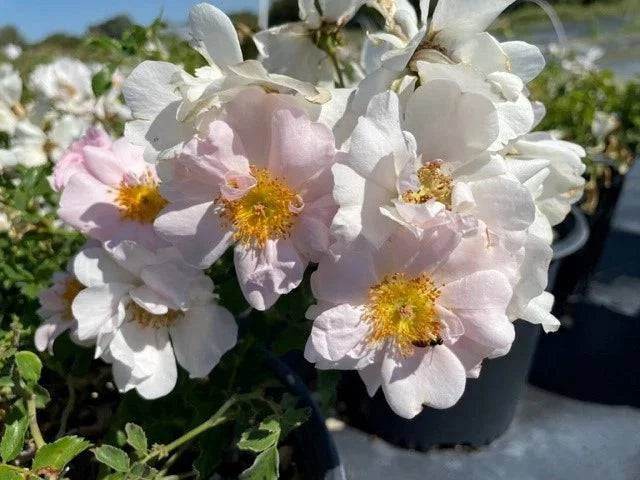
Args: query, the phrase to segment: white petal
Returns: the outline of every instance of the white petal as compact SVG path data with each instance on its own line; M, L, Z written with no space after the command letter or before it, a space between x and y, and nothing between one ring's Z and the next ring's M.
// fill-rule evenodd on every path
M540 324L546 333L557 331L560 326L560 322L555 316L550 313L553 306L554 300L553 295L548 292L544 292L531 300L522 313L522 318L527 321L534 324Z
M78 323L78 338L83 341L94 339L101 333L112 332L124 318L124 311L121 304L122 299L126 296L131 285L120 283L112 283L107 285L92 287L82 290L75 298L72 304L72 312Z
M134 302L142 308L155 315L162 315L168 312L167 304L168 300L157 293L146 285L133 288L129 291L129 295Z
M478 154L487 149L497 138L499 121L496 109L490 100L484 96L476 93L464 93L455 81L443 79L436 79L425 83L415 91L408 104L405 119L406 128L415 136L419 152L423 151L423 160L431 161L440 159L461 164L471 160Z
M50 354L53 354L53 345L56 338L70 328L75 326L73 321L63 320L60 315L55 315L45 320L36 330L34 334L34 342L37 350L41 352L48 350Z
M423 404L436 408L448 408L454 405L463 394L466 382L466 375L464 367L455 355L444 344L424 349L415 348L412 356L404 358L393 357L387 354L382 363L382 387L387 401L394 412L404 418L410 419L421 413Z
M490 227L514 231L526 230L533 223L535 216L535 206L530 192L518 182L504 177L495 177L495 178L469 183L476 205L476 215Z
M336 304L348 303L354 305L364 303L369 287L377 283L377 277L375 269L373 256L376 252L366 240L360 238L356 241L351 243L337 258L327 254L320 262L316 271L311 277L311 286L316 299Z
M141 271L141 278L145 283L169 302L174 309L186 309L193 303L211 299L213 290L213 282L198 269L187 264L181 259L171 260L159 264L147 266Z
M230 19L219 9L208 3L201 3L192 7L189 13L188 25L195 49L199 51L210 63L220 67L236 64L242 62L242 53L236 31Z
M268 240L263 249L252 248L241 243L237 244L234 250L234 262L237 276L243 293L248 302L255 308L259 310L269 309L281 295L289 292L298 286L302 280L307 261L301 259L291 241L287 239L281 240Z
M156 254L143 246L133 241L126 240L118 243L110 242L104 244L104 248L108 251L114 260L122 267L137 277L139 277L143 268L147 265L158 263L158 258Z
M501 45L493 36L486 32L482 32L475 35L458 47L455 51L455 56L457 60L471 65L486 74L498 71L508 71L509 67L509 60L506 52L502 49Z
M107 251L102 248L96 247L81 250L72 260L72 271L78 280L87 287L99 286L114 282L125 283L134 283L136 279L135 275L123 268L111 257Z
M170 333L177 360L189 373L191 378L200 378L206 376L217 364L224 353L231 349L237 342L237 324L229 311L211 302L205 304L192 307L179 319L170 328Z
M483 31L498 17L502 11L516 0L439 0L433 15L430 27L430 32L437 32L437 41L444 46L449 47L461 43L474 35Z
M381 369L381 364L377 362L358 370L359 375L366 387L368 395L371 397L373 397L382 384Z
M330 60L326 53L318 48L314 44L310 34L306 29L295 24L285 24L255 34L253 38L262 57L262 61L269 72L285 75L304 81L316 84L322 82L332 82L334 77L334 70Z
M123 91L127 104L132 111L134 118L151 120L155 117L171 103L182 99L175 92L172 82L174 75L182 69L172 63L153 61L144 61L137 66L127 78Z
M543 69L545 65L545 60L539 48L526 42L518 41L510 41L501 43L502 48L508 56L512 74L518 75L526 84L534 79Z

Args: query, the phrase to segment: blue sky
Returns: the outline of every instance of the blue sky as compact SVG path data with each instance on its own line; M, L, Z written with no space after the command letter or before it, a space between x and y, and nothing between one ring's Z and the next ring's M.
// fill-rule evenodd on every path
M181 23L185 21L188 10L191 5L198 3L203 0L0 0L0 25L11 24L16 25L28 41L36 41L54 32L65 32L78 35L83 33L88 25L94 24L121 13L127 14L138 23L143 24L150 23L160 11L164 11L164 18L171 22ZM257 9L258 0L208 0L226 12Z

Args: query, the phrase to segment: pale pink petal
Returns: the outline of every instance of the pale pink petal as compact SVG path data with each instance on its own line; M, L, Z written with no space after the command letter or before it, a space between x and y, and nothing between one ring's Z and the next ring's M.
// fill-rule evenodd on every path
M447 260L448 257L460 241L460 235L449 223L444 223L423 231L419 237L406 228L398 229L384 245L379 254L375 256L377 270L381 275L403 271L415 275L431 271Z
M323 254L328 251L330 244L330 228L331 222L336 212L337 208L331 195L327 195L310 204L306 204L303 213L297 220L295 227L291 234L291 239L298 251L311 261L318 262Z
M466 336L477 342L495 349L509 348L515 337L514 329L506 314L506 308L511 299L511 288L505 276L496 271L483 271L474 273L454 282L447 284L441 288L441 296L438 300L439 304L452 311L463 323Z
M83 153L85 158L84 165L87 171L99 181L105 185L116 186L123 180L125 174L128 170L126 163L120 159L116 157L112 151L90 146L84 146Z
M321 260L316 271L311 277L311 284L314 296L317 300L338 304L346 303L357 305L365 302L369 287L376 284L379 279L374 266L374 259L375 251L366 240L361 238L350 244L339 256L325 255Z
M155 221L154 226L159 235L166 239L180 251L186 261L192 265L205 268L209 266L221 256L233 242L233 234L230 228L224 224L217 212L213 201L208 203L196 204L172 204L166 208Z
M121 219L119 208L114 204L115 198L114 191L108 186L100 182L92 176L85 173L77 173L70 179L65 188L60 199L60 206L58 212L61 219L86 234L92 236L101 231L101 227L116 228Z
M246 155L251 164L261 167L268 167L269 147L271 139L271 122L274 112L281 109L296 110L293 104L295 100L289 99L287 95L268 94L260 87L250 87L242 90L242 94L225 105L225 112L224 119L232 128L241 141L245 149Z
M328 360L337 364L339 368L344 368L340 361L357 346L365 341L371 327L367 322L362 320L363 307L346 304L342 304L325 311L316 318L305 348L305 358L310 362L314 363L324 360Z
M321 124L311 122L309 118L300 112L285 109L274 112L271 122L271 142L269 156L269 168L275 175L284 177L289 185L295 189L302 184L322 171L329 168L334 160L335 150L333 134L327 127Z
M268 240L266 246L262 249L257 249L241 244L237 244L234 251L234 260L237 276L244 295L250 305L259 310L265 310L271 307L280 295L288 293L299 285L302 280L307 262L301 258L290 240Z

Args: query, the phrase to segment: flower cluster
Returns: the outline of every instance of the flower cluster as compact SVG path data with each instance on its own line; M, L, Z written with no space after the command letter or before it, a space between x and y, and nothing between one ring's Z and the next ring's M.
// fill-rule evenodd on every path
M29 167L44 165L49 160L57 162L72 142L83 134L92 125L108 125L116 121L122 121L130 118L130 111L120 100L122 85L125 77L119 72L115 72L110 80L110 88L97 98L92 88L92 76L102 69L101 65L87 65L76 59L61 57L50 63L37 65L30 75L27 84L34 99L26 105L22 105L23 81L15 68L10 63L0 64L0 130L9 136L9 145L0 149L0 170L13 168L18 165Z
M513 321L520 318L555 331L560 323L550 314L553 297L545 291L551 258L552 226L560 223L583 192L583 148L533 130L544 114L544 107L531 99L526 84L542 70L545 61L536 47L520 41L500 42L485 30L512 0L440 0L428 20L429 1L422 0L419 16L405 0L299 1L300 21L255 34L260 60L244 60L232 21L217 8L205 3L193 6L188 19L194 47L208 63L191 74L175 63L144 61L127 78L123 91L131 116L123 138L115 139L96 127L69 147L54 169L52 184L60 193L59 217L92 239L42 296L44 322L36 337L38 349L50 348L56 335L69 328L77 342L94 344L96 356L111 364L120 391L135 389L146 399L169 393L176 381L176 360L194 377L206 376L237 340L235 318L219 304L208 272L231 247L240 292L250 307L258 311L278 308L277 299L300 286L308 272L315 302L306 313L312 324L304 357L320 369L357 369L371 396L381 388L391 408L400 416L412 419L425 406L449 408L462 396L467 378L480 376L483 359L506 355L514 340ZM346 25L364 4L377 9L385 19L384 31L367 33L359 59L347 41ZM43 80L41 89L54 104L82 112L87 100L87 84L56 89ZM61 72L54 85L67 85Z

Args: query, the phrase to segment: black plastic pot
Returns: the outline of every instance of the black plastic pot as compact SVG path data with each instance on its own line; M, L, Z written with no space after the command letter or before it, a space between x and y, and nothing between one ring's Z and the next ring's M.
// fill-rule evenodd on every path
M562 322L562 327L556 334L542 337L535 355L529 379L531 383L550 391L581 400L608 404L640 406L640 350L637 345L640 340L640 324L638 316L611 306L596 305L589 293L596 280L607 286L614 278L626 275L637 277L640 262L638 258L638 235L631 232L612 231L607 239L607 243L595 273L588 272L584 281L579 283L565 304L558 305L555 313ZM582 256L575 256L574 263L580 263Z
M381 390L370 400L356 372L349 372L340 384L339 396L345 408L345 415L351 424L395 444L412 449L425 450L435 446L451 446L460 445L481 446L489 443L506 431L514 416L516 407L523 390L540 331L539 326L519 320L515 322L516 338L510 352L504 357L485 361L479 379L468 379L465 392L457 405L445 410L427 408L411 421L395 415L389 407ZM560 259L583 247L588 237L588 227L584 216L575 209L567 222L572 228L566 228L554 245L554 257L549 274L549 285L553 283Z
M590 275L599 261L603 253L605 243L610 233L613 216L625 182L626 176L617 172L613 167L612 172L606 183L604 179L598 180L599 200L596 210L591 214L585 215L590 231L589 237L584 246L572 255L564 259L557 273L557 281L553 293L556 300L555 312L559 315L563 315L562 309L566 301L575 291L584 287Z
M336 447L326 427L324 417L316 404L313 400L310 392L301 378L287 363L266 351L263 351L268 366L287 387L291 393L300 399L299 406L309 408L312 416L302 425L292 432L296 460L305 480L346 480L344 469L340 461Z

